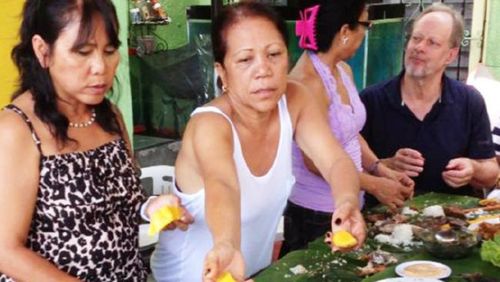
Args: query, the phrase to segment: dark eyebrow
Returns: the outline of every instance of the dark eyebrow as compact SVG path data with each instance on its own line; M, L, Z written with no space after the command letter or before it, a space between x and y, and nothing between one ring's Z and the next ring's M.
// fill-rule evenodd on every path
M76 51L84 47L89 46L94 47L98 45L94 43L82 42L81 43L75 44L71 49L72 51Z

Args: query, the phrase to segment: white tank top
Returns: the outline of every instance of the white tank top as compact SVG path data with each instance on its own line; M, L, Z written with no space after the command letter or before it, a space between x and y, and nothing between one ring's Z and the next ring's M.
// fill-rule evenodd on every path
M295 180L292 174L291 146L293 135L293 130L287 107L285 94L279 101L280 134L278 149L273 164L267 173L262 176L253 176L245 161L237 132L230 118L217 108L209 106L195 109L192 115L209 112L223 115L232 126L234 150L233 156L236 166L241 193L241 220L242 224L241 237L241 248L245 261L247 277L268 266L271 261L276 229ZM211 234L205 220L205 199L204 188L194 194L185 194L174 188L176 194L195 219L193 224L185 232L178 230L161 232L159 242L151 258L151 266L155 279L159 282L196 282L201 281L204 258L213 245Z

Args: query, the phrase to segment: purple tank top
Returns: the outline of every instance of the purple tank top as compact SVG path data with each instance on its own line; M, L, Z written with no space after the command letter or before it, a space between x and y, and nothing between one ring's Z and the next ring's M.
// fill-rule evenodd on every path
M361 150L358 137L366 119L366 110L360 99L356 88L352 80L342 67L338 63L337 68L341 76L342 81L348 93L351 105L343 104L336 89L336 82L328 67L319 59L315 53L307 52L308 55L311 60L316 71L320 76L324 85L331 102L329 106L328 114L330 127L333 133L344 149L351 157L358 171L362 171L361 158ZM318 211L331 212L335 209L332 198L330 186L322 177L316 175L308 170L304 163L302 153L294 141L293 148L293 171L296 181L289 199L292 202L303 207ZM362 207L364 201L364 192L360 192L360 202Z

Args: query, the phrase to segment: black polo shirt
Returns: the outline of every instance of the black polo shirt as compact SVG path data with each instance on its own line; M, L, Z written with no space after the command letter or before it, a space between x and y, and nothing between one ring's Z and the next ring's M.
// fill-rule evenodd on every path
M443 180L441 174L450 159L460 157L466 157L474 159L487 159L495 156L489 120L483 98L477 90L456 80L451 79L444 75L442 81L443 86L441 99L435 103L422 122L416 118L406 105L402 105L401 92L401 81L402 74L388 81L377 84L367 88L361 92L361 98L367 110L367 121L362 131L362 135L379 158L392 157L398 149L407 147L420 151L425 159L424 170L415 180L415 190L418 194L430 191L468 195L472 195L472 187L451 188Z

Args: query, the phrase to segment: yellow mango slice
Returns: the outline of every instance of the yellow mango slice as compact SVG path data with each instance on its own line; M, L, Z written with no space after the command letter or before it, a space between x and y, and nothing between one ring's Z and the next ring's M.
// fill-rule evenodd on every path
M447 231L451 229L451 228L450 224L446 223L448 224L444 224L440 226L440 230L443 231Z
M179 207L175 207L165 206L155 211L151 218L150 226L148 234L152 236L159 232L166 226L175 220L180 219L181 215L181 210Z
M358 243L357 242L356 238L350 233L344 230L340 230L340 231L335 232L332 237L332 244L340 248L349 248L354 246Z
M236 282L236 281L229 272L224 272L217 280L217 282Z

